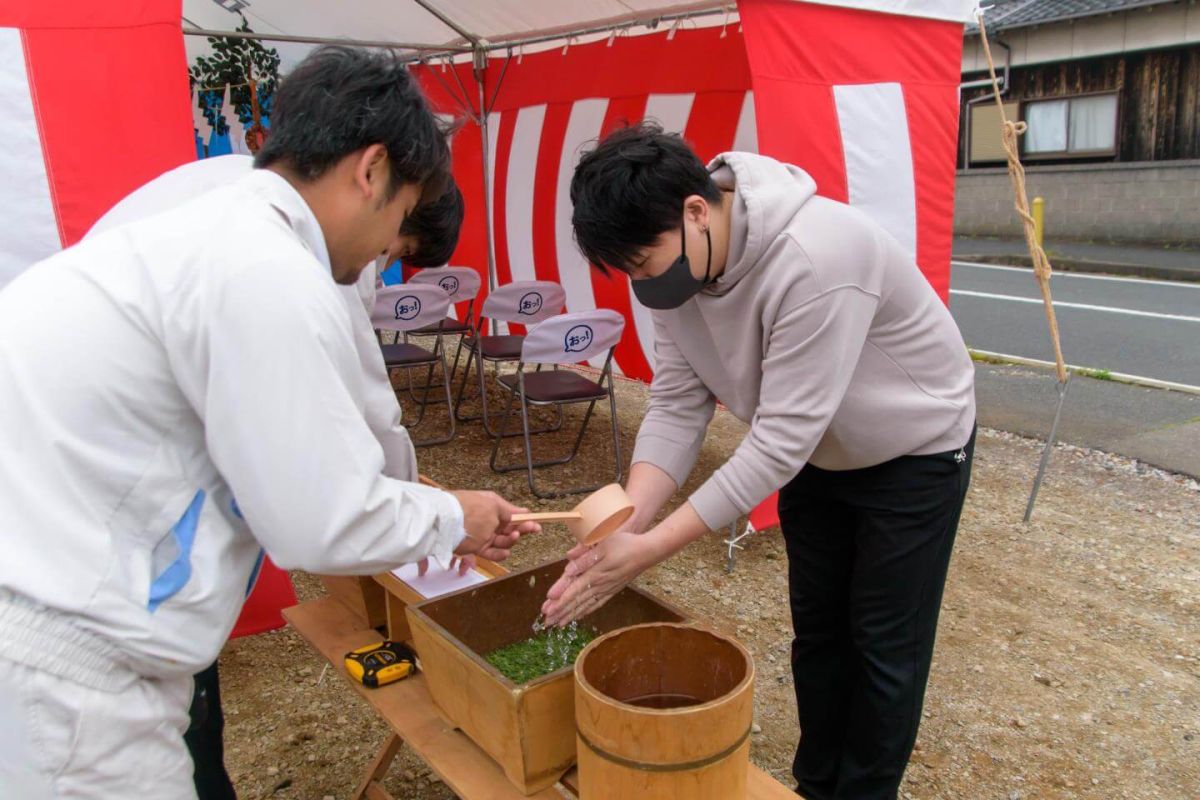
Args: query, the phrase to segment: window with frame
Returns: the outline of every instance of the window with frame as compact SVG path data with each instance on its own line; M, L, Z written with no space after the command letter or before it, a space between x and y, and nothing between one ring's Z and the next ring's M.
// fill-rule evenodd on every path
M1027 130L1023 138L1023 150L1026 155L1037 157L1092 156L1116 155L1118 107L1118 94L1107 93L1048 100L1029 101L1023 104L1023 118L1027 125Z

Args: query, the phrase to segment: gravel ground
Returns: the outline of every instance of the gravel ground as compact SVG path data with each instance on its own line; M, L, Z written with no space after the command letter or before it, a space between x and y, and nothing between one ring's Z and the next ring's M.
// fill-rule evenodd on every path
M1146 798L1200 798L1200 483L1126 459L1070 446L1058 446L1031 525L1020 522L1040 450L1038 441L983 429L978 440L973 478L950 571L920 737L901 791L904 798ZM227 764L242 798L339 798L348 796L388 733L386 728L293 632L285 630L231 642L220 659L227 718ZM715 534L641 577L640 585L689 609L695 617L738 637L755 656L758 671L752 760L790 786L789 766L798 735L788 659L790 628L786 599L786 560L778 528L749 538L732 574L725 574L724 548ZM419 451L422 471L446 485L494 490L536 509L556 506L532 501L521 471L498 476L487 468L488 441L473 423L452 444ZM612 479L608 410L598 408L580 458L570 466L539 473L550 487ZM407 751L395 764L385 784L398 799L445 800L455 795ZM694 475L676 502L731 454L746 428L720 409ZM571 545L565 530L552 528L521 543L508 564L516 569L560 557ZM623 455L627 461L646 398L645 386L618 382ZM567 431L537 439L537 447L567 447L579 411L568 413ZM323 592L313 577L297 572L293 577L302 600ZM507 454L519 455L519 439L510 439ZM426 425L444 419L439 409Z

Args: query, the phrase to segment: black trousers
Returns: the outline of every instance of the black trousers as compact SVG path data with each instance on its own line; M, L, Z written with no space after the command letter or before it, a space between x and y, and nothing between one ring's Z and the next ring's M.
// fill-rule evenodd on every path
M218 667L216 662L194 677L195 683L193 699L190 710L191 724L184 737L194 764L194 780L199 800L236 800L236 794L223 762L223 735L224 721L221 706Z
M975 436L961 450L926 456L905 456L867 469L833 472L807 465L780 493L779 509L789 562L789 592L794 631L792 662L801 736L793 766L798 792L811 800L878 800L895 798L917 735L947 569L970 476Z

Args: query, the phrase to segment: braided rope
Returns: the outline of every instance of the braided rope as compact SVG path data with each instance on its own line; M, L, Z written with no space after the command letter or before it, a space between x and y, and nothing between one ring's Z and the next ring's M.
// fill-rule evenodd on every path
M1015 208L1022 222L1024 235L1031 257L1036 278L1042 295L1044 311L1049 327L1055 358L1056 375L1060 385L1068 380L1066 364L1062 352L1057 321L1050 290L1051 264L1044 250L1036 241L1035 222L1029 210L1029 203L1025 181L1025 171L1019 156L1018 137L1026 132L1028 126L1022 121L1015 122L1007 119L1001 95L994 62L991 54L982 12L978 17L980 36L987 61L995 99L1002 122L1002 145L1006 154L1008 171L1015 195Z

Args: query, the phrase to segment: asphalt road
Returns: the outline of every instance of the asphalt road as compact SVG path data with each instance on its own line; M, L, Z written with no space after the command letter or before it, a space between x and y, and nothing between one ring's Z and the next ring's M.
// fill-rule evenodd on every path
M1057 273L1051 281L1065 359L1070 364L1200 387L1200 283L1180 283L1075 273ZM1200 394L1148 388L1118 382L1076 377L1072 380L1059 432L1060 441L1130 456L1173 471L1200 477ZM1002 354L1051 361L1053 356L1039 291L1030 269L953 263L950 307L970 348ZM979 420L983 425L1041 438L1047 436L1058 398L1052 371L977 364L976 390Z
M1200 387L1200 284L1072 273L1055 273L1051 286L1065 359L1070 364ZM951 310L970 348L1050 361L1053 354L1038 286L1030 269L953 262L951 277Z

